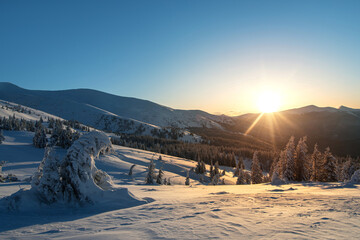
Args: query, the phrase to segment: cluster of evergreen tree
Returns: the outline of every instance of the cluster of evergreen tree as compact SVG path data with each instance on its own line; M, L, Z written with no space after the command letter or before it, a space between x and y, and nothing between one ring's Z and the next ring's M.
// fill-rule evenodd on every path
M199 159L206 164L218 162L222 166L236 167L236 159L251 158L256 150L247 148L240 148L220 146L215 146L204 142L202 143L188 143L175 140L160 138L156 138L149 136L140 136L125 134L118 134L118 136L110 138L113 144L150 151L163 154L190 159ZM274 152L264 151L258 151L257 155L260 163L265 171L269 171L273 159L275 154Z
M0 118L0 128L4 130L15 131L27 131L34 132L35 130L35 123L37 122L20 119L16 118L14 113L14 115L12 116Z
M154 184L167 185L171 185L170 179L168 179L164 178L164 172L161 166L157 174L156 173L156 167L153 159L151 159L149 164L148 166L147 173L145 179L145 183L148 184ZM134 165L130 168L129 175L133 175L132 174L132 170L134 166ZM161 160L161 156L160 156L158 160ZM131 171L131 174L130 173Z
M32 111L29 109L25 108L20 105L15 105L15 106L8 104L6 105L2 105L1 107L2 109L15 111L20 113L31 114L32 114Z
M285 182L298 181L319 181L323 182L344 181L350 180L353 173L360 168L360 158L354 159L349 156L344 160L344 158L336 158L331 152L329 147L326 148L324 152L319 151L317 143L315 145L312 154L308 153L307 139L306 137L300 138L296 146L294 137L290 137L288 142L284 149L280 152L280 156L273 164L271 173Z

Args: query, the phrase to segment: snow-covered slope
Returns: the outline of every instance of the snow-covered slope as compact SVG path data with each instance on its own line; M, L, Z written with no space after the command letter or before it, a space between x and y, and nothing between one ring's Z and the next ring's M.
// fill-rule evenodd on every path
M54 115L35 109L21 105L14 103L6 101L0 99L0 116L1 118L6 117L6 118L11 116L11 117L15 116L15 118L33 121L37 121L41 119L39 118L45 119L50 118L63 120L63 119Z
M143 135L153 136L153 130L169 132L167 129L161 127L136 120L119 117L119 116L108 111L103 110L93 106L88 106L94 111L86 113L89 118L84 118L83 121L89 126L94 126L95 128L107 131L114 132ZM15 103L10 102L6 101L0 99L0 118L14 117L18 119L23 119L25 120L36 121L41 119L46 120L50 118L64 120L64 119L59 117L39 110ZM182 135L177 139L186 142L196 142L201 140L201 137L194 134L192 134L188 131L183 129L179 129L179 131ZM75 113L81 115L81 113Z
M0 95L2 99L35 108L61 117L65 119L74 119L91 126L98 127L96 124L102 116L114 116L120 119L135 120L152 125L163 127L175 126L180 128L193 127L222 127L218 124L222 122L232 123L231 117L213 115L199 110L189 110L191 111L173 109L148 101L134 98L122 97L94 90L86 89L82 89L58 91L45 91L27 90L16 86L10 83L0 83Z
M360 233L360 197L358 185L343 186L337 183L318 184L296 184L277 186L267 184L249 185L226 185L210 186L198 184L197 180L192 178L190 186L178 185L144 185L142 181L146 167L151 158L158 159L158 155L144 151L115 146L115 151L110 155L97 159L96 165L110 174L119 188L127 188L136 198L153 200L146 204L136 205L127 204L123 198L111 198L105 195L103 200L107 207L54 208L44 205L42 209L28 209L28 212L0 212L0 239L207 239L211 238L220 239L357 239ZM0 147L0 160L4 160L4 154L9 162L4 168L5 172L17 173L22 178L30 175L42 157L42 151L31 146L31 134L24 132L5 132L6 141ZM156 160L157 169L162 164L165 170L165 177L171 178L173 184L184 182L184 172L196 164L191 161L162 155L163 161ZM13 183L0 183L0 198L30 186L25 182L15 182ZM133 177L128 176L128 169L132 164L136 164Z

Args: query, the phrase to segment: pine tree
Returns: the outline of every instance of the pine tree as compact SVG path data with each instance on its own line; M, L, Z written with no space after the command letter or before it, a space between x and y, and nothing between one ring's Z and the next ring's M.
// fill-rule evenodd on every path
M255 151L253 156L251 172L251 181L253 184L257 184L262 182L263 175L260 166L258 158L258 153L259 152Z
M153 161L153 159L151 159L148 167L148 170L145 181L146 184L154 184L155 167L155 165Z
M309 180L314 181L319 181L320 177L319 170L321 167L321 163L322 155L320 151L318 149L318 145L316 144L315 143L313 152L311 156L311 164L312 166L311 179Z

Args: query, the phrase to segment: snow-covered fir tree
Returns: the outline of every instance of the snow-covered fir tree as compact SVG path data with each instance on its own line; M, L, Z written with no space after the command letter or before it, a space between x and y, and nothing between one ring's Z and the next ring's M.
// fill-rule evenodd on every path
M214 170L213 163L211 160L210 167L210 171L209 172L210 176L210 180L211 182L213 178L215 174L214 175Z
M43 126L40 123L36 129L35 134L33 138L33 145L38 148L45 148L47 143L46 132Z
M214 174L217 175L215 174L220 175L220 172L219 163L220 162L216 161L214 169Z
M306 143L307 139L306 135L305 137L301 138L300 139L297 145L295 153L295 181L300 181L307 180L310 178L309 174L308 161L309 163L307 156L308 148Z
M132 176L133 172L133 168L137 165L135 164L134 164L130 167L129 172L129 174L127 175Z
M43 173L41 177L37 186L37 190L40 194L46 201L46 202L51 203L55 202L58 199L61 188L61 184L60 175L59 171L60 161L58 157L52 149L51 148L49 153L48 153L44 163L43 169Z
M312 171L311 172L311 176L310 180L313 181L319 181L320 177L319 169L322 167L322 155L320 151L318 149L318 144L316 144L315 143L313 152L311 156L311 166Z
M185 185L190 185L190 182L189 171L187 171L187 177L186 175Z
M258 157L258 152L256 151L255 150L252 161L251 174L251 181L253 184L257 184L262 182L263 176Z
M233 175L234 177L238 177L240 173L240 166L239 162L236 162L236 165L235 170Z
M359 184L360 182L360 169L358 170L356 170L352 176L350 180L351 183L355 184Z
M164 172L163 174L162 166L159 170L156 180L156 183L159 184L163 184L163 178Z
M331 148L327 147L323 155L322 165L322 169L320 177L322 181L327 182L332 182L337 181L336 176L336 160L335 158L330 151L330 149Z
M202 160L201 162L199 155L197 155L197 164L195 169L195 173L199 174L203 174L206 173L206 169L205 164Z
M3 136L3 131L4 130L0 129L0 144L2 144L2 143L5 139L4 134Z
M350 180L352 176L356 170L356 165L354 160L349 156L347 156L346 160L341 167L341 172L339 177L339 181L350 181Z
M145 183L148 184L154 184L155 180L154 182L155 176L155 165L153 159L151 159L149 164L148 167L147 174L145 179Z
M244 171L241 167L241 169L239 169L238 174L238 176L236 184L239 185L245 184L247 183L246 178L246 176Z
M294 138L292 135L289 140L284 150L280 153L279 164L280 164L279 169L279 173L281 178L287 182L290 181L294 181L295 179L295 147Z
M97 169L95 165L95 158L101 154L108 153L112 147L110 140L105 134L101 132L94 131L86 134L81 137L68 149L67 153L60 166L61 188L61 194L64 201L72 203L92 202L92 196L101 191L111 188L112 184L111 177L104 172Z

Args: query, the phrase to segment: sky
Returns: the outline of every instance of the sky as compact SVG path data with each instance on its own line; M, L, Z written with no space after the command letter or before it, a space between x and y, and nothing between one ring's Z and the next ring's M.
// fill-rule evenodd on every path
M311 105L339 107L343 105L360 109L360 1L320 1L255 1L225 0L167 1L99 1L33 1L1 0L0 5L0 81L13 83L26 89L55 90L82 88L95 89L122 96L134 97L148 100L177 109L199 109L214 113L222 113L233 115L250 112L258 112L257 99L268 92L275 94L280 100L280 110Z

